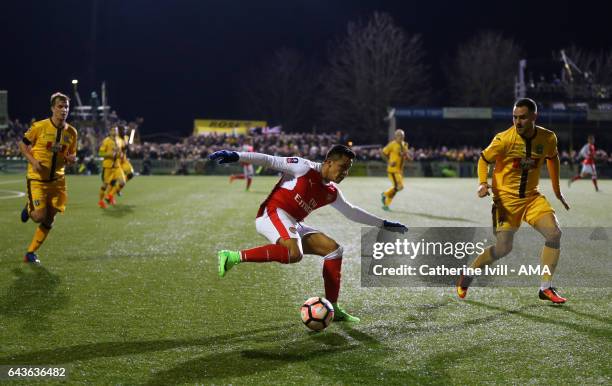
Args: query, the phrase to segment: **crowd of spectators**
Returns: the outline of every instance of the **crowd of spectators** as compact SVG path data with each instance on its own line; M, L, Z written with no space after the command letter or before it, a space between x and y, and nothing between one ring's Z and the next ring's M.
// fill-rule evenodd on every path
M322 160L329 149L333 144L340 143L351 144L358 160L381 160L380 150L386 144L353 144L340 133L328 134L294 133L290 134L281 133L256 136L252 137L255 151L278 156L298 156L314 160ZM192 160L203 159L215 151L225 149L241 151L247 137L242 136L217 135L213 134L204 136L191 136L178 143L153 143L145 142L133 145L130 150L130 158L141 159L177 159ZM476 162L480 156L481 148L472 146L450 147L418 147L411 147L409 155L412 160L419 161L459 161ZM560 154L561 162L566 163L575 163L580 161L577 151L568 152L564 150ZM612 163L612 155L602 149L598 149L596 157L599 161Z
M0 129L0 158L8 158L19 157L21 156L18 145L22 139L24 134L30 125L20 122L18 119L13 121L9 120L7 129Z
M263 153L281 156L299 156L314 160L322 160L331 146L337 143L347 143L352 145L358 160L381 160L380 149L385 144L351 144L348 138L338 132L333 134L295 133L282 133L251 136L255 150ZM136 143L130 146L129 156L133 159L154 160L172 160L193 161L206 158L212 152L223 149L241 150L247 140L247 136L236 136L221 134L190 136L177 143L158 143L148 142ZM410 148L410 158L416 161L477 161L482 148L468 146L450 148L443 146L434 148L417 146ZM79 134L78 157L81 163L92 165L97 155L97 149L105 135L105 131L85 125L78 125ZM10 121L8 129L0 130L0 157L5 158L21 157L18 145L29 125L16 120ZM579 162L577 151L564 151L559 152L562 163ZM608 154L605 150L599 149L596 157L599 161L612 163L612 154ZM137 128L137 123L130 122L128 128Z
M205 158L215 151L223 149L241 150L246 140L246 136L238 136L214 135L192 136L177 144L165 143L160 144L146 142L132 146L130 150L130 157L138 159L180 159L195 160ZM299 156L314 160L322 160L329 149L335 143L351 143L339 133L335 134L317 134L301 133L299 134L272 134L253 137L253 146L256 151L277 156ZM446 160L469 161L478 159L481 149L467 146L460 148L410 148L410 157L415 160ZM357 155L357 160L381 160L380 150L384 144L372 144L362 145L354 144L353 149Z

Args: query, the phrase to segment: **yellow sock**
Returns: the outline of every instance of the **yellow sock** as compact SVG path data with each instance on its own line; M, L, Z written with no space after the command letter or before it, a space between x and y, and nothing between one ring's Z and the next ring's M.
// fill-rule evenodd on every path
M102 187L101 186L99 193L99 200L103 200L105 194L106 188Z
M551 274L545 273L541 276L541 281L547 284L546 288L550 287L550 282L552 281L552 277L554 273L559 259L560 253L560 249L556 248L552 248L547 246L544 246L541 253L541 263L542 269L547 266Z
M487 265L489 265L494 262L493 256L491 252L493 246L489 246L491 247L486 248L483 253L478 256L472 263L470 266L472 268L481 268Z
M28 252L34 252L39 249L40 246L42 245L46 238L50 230L50 228L48 228L41 224L37 227L33 238L29 247L28 248Z

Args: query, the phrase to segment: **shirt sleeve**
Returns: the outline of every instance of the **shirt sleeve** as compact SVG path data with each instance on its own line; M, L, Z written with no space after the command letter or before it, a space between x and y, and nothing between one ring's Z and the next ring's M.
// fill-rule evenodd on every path
M34 124L28 130L24 135L23 141L27 146L35 144L40 132L40 128L38 125Z
M68 150L67 154L69 155L76 154L77 148L77 135L78 135L76 130L72 130L72 141L68 149Z
M385 146L382 150L383 153L388 157L391 151L391 143L389 143L389 144Z
M579 156L583 158L587 158L589 155L589 145L587 144L583 146L579 153Z
M299 176L305 174L312 168L317 169L317 164L305 159L297 157L279 157L253 152L239 152L240 161L243 162L276 170L281 172L295 176Z
M505 153L505 145L503 140L500 134L497 134L494 138L488 147L481 152L482 159L488 163L493 163L498 156Z
M553 133L552 132L547 142L547 151L545 157L546 158L553 158L558 155L557 144L557 138L555 134Z
M99 149L99 155L105 158L111 157L110 156L108 147L109 143L108 138L105 138L102 143Z
M335 201L330 205L341 213L347 218L352 221L355 222L371 226L382 227L384 220L346 201L341 191L338 188L337 193L337 197Z

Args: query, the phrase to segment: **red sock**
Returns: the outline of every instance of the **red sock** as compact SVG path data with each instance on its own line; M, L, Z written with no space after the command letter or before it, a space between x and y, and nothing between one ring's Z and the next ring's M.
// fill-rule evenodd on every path
M332 303L336 303L338 299L340 289L341 277L341 272L342 258L337 258L335 259L330 259L324 260L323 269L323 275L326 298Z
M581 179L581 175L577 175L575 176L570 180L573 182L577 180Z
M266 245L244 250L241 251L241 262L269 262L274 261L285 264L291 263L289 256L289 250L285 246L277 244L270 244Z
M247 181L246 188L248 191L250 187L252 182L252 178L251 177L247 177Z
M594 185L596 190L598 190L597 178L592 178L592 181Z

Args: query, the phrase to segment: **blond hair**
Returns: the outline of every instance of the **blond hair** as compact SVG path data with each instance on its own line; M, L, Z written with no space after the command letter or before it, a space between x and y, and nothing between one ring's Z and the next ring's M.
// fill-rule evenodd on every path
M70 98L66 95L60 92L55 92L57 93L52 94L50 98L50 104L52 108L55 104L57 100L68 102L70 101Z

